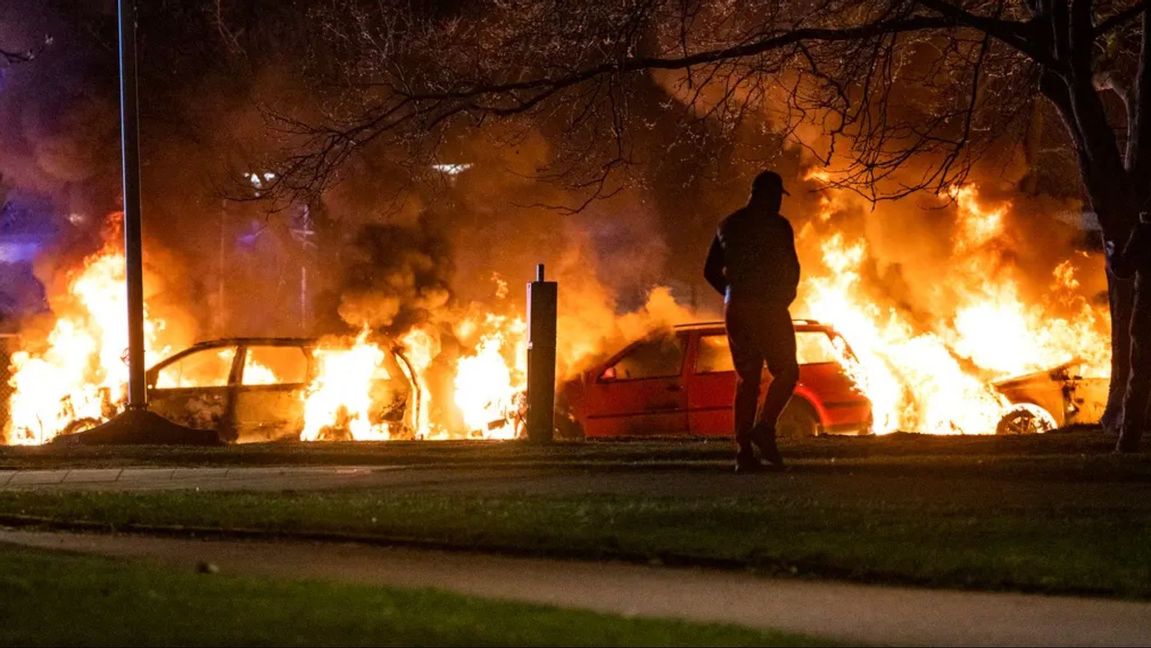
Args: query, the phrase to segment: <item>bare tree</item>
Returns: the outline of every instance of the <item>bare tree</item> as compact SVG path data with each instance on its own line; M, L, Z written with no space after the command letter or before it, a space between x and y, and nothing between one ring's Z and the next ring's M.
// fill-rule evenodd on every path
M0 61L8 65L27 62L33 58L33 54L30 52L18 52L10 51L0 48Z
M22 63L26 63L31 61L46 47L52 44L52 37L45 37L42 44L36 48L18 51L14 50L7 50L0 46L0 67Z
M697 117L734 125L750 117L771 121L780 131L815 126L823 136L811 151L830 166L833 183L876 200L899 198L923 189L941 191L965 179L974 160L1027 117L1037 96L1060 116L1078 164L1084 196L1099 219L1106 240L1124 241L1151 194L1151 2L1072 0L752 0L734 3L717 0L487 0L451 14L415 9L405 1L330 0L316 15L317 26L332 36L352 62L332 73L341 100L318 119L280 119L293 147L282 162L277 191L300 194L325 186L348 158L374 142L400 147L424 146L446 131L489 119L544 115L559 120L586 174L578 184L594 196L608 189L610 178L628 159L627 105L636 80L656 78ZM1104 424L1113 424L1128 371L1132 287L1109 273L1113 334L1112 392Z

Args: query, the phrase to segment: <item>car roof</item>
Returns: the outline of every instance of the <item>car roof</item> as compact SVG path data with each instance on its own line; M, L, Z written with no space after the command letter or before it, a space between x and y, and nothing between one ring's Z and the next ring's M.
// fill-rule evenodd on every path
M206 347L228 345L273 345L277 346L306 345L311 345L317 343L317 338L291 337L231 337L200 341L190 346L189 348Z
M191 345L183 350L190 350L228 345L247 346L265 345L270 346L316 346L319 342L319 337L229 337L201 341ZM394 353L395 348L391 347Z
M725 328L725 322L716 320L718 321L705 321L679 324L674 326L674 331L691 331L721 329ZM798 330L817 330L832 331L833 327L813 319L807 319L792 319L793 323Z

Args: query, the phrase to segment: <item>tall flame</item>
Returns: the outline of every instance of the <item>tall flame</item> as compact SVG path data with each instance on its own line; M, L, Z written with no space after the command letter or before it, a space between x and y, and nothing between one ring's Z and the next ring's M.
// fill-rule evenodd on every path
M64 293L55 297L53 308L56 319L42 348L21 350L12 355L10 385L13 389L9 404L10 419L6 425L4 435L8 444L44 444L78 421L101 421L125 400L128 369L123 357L127 346L127 311L125 285L125 260L119 241L121 214L112 214L103 234L103 247L85 258L82 264L67 275ZM147 358L162 358L174 349L164 324L146 316L144 336Z
M391 439L391 430L387 422L373 422L372 412L375 401L372 388L374 382L388 378L384 364L386 351L367 339L370 332L366 327L347 348L320 345L313 353L317 366L316 376L308 386L305 397L305 423L300 439L313 442L322 438L332 429L345 431L356 441Z
M454 400L462 415L467 430L486 438L509 439L518 436L522 395L526 387L526 322L521 318L488 314L482 322L466 321L464 329L479 336L475 351L459 360L454 382Z

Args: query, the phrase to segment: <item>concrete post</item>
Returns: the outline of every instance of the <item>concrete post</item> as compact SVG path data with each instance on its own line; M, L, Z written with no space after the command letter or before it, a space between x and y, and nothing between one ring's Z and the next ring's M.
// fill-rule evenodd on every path
M527 285L528 324L529 334L527 356L527 398L526 429L529 442L546 443L553 441L555 390L557 323L557 282L545 280L544 264L538 264L536 280Z

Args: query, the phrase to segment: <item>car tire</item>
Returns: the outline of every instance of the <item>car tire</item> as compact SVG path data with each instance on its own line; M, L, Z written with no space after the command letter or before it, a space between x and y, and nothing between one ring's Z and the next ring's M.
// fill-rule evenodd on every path
M777 438L788 439L810 438L820 434L820 426L818 418L814 410L808 402L800 398L796 397L791 399L781 414L776 426Z
M554 426L556 439L568 441L583 441L585 437L583 426L570 413L558 410L555 414L555 421Z
M1011 410L1004 414L997 425L996 430L996 435L1011 435L1034 434L1049 432L1057 427L1057 423L1054 417L1045 409L1037 405L1026 403L1020 403L1013 406Z

